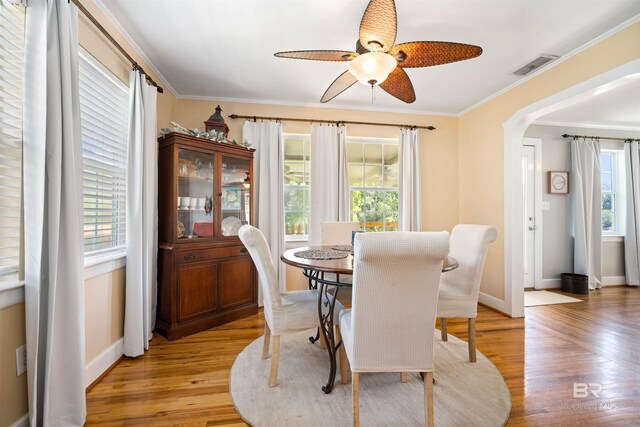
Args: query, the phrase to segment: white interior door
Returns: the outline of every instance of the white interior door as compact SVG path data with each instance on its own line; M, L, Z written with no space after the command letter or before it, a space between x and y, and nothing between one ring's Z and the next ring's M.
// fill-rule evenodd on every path
M536 233L537 231L536 222L536 147L535 146L524 145L522 159L523 181L524 209L524 227L523 252L524 288L535 288L536 270Z

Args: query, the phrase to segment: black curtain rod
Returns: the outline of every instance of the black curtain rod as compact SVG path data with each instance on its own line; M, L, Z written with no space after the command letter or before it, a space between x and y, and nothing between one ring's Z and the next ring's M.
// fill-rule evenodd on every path
M405 128L420 129L435 130L435 126L428 126L406 125L386 123L365 122L355 121L335 121L329 120L309 119L276 117L250 116L242 115L232 114L228 116L232 119L247 119L255 121L258 120L281 121L306 122L315 123L327 123L340 125L345 124L371 125L376 126L407 127Z
M562 136L563 138L584 139L601 139L614 140L626 142L631 142L636 141L640 142L640 139L634 138L625 138L615 137L597 136L577 135L563 134Z
M78 8L93 24L131 63L134 69L136 69L146 76L146 81L151 85L157 88L158 93L164 93L163 88L156 83L128 53L108 32L90 13L80 2L80 0L68 0L77 6Z

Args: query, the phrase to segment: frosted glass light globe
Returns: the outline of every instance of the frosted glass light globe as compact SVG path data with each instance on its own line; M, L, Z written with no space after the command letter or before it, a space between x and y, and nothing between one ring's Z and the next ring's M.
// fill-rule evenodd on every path
M383 52L370 52L358 56L349 62L348 69L352 75L356 77L360 83L369 86L381 84L396 67L397 63L396 59L392 56Z

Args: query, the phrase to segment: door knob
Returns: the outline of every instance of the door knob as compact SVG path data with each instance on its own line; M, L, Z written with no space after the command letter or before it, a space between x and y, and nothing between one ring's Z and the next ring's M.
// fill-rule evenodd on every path
M537 228L535 225L534 226L530 226L527 228L531 231L535 231Z

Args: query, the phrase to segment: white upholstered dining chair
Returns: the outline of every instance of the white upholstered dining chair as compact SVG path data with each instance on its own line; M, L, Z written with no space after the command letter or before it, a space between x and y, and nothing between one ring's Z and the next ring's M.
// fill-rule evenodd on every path
M497 239L497 231L495 227L485 225L467 224L458 224L453 228L451 236L451 247L450 256L456 259L459 264L458 268L443 275L441 281L437 312L441 325L441 339L447 342L446 318L468 318L468 338L469 358L470 362L476 362L475 333L475 320L477 316L477 308L479 291L483 268L489 244Z
M352 231L361 230L360 223L356 221L350 222L330 222L326 221L321 223L321 233L322 245L350 245L351 241Z
M267 359L269 351L270 336L273 335L272 356L269 384L269 388L276 386L280 351L280 334L305 330L318 327L319 323L318 306L318 290L287 292L280 292L278 285L277 270L273 263L269 247L261 231L250 225L243 225L238 232L238 236L247 249L252 258L257 269L263 294L265 323L262 359ZM336 300L334 310L334 323L337 327L336 336L340 336L338 321L339 312L344 308L340 302Z
M354 246L353 309L342 311L340 322L343 344L352 373L353 425L359 425L359 374L367 372L424 372L425 418L428 425L433 426L433 373L434 335L439 283L443 262L449 251L449 235L445 232L432 233L420 232L390 232L386 233L363 233L356 236ZM341 375L345 376L346 366L340 364Z

